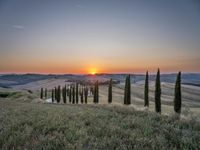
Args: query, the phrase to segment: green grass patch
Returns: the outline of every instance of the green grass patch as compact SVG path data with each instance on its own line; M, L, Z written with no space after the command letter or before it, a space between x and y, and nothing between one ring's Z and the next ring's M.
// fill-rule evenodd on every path
M0 98L18 98L22 96L22 93L20 92L0 92Z

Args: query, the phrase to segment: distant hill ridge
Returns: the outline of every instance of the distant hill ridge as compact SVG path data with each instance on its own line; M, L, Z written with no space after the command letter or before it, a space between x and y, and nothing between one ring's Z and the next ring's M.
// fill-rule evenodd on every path
M51 79L65 79L65 78L69 80L94 80L106 80L111 78L116 81L119 82L124 82L127 74L113 74L103 73L97 74L94 76L93 76L89 74L82 75L84 74L65 74L61 75L51 74L43 75L45 74L33 74L27 73L29 74L4 74L0 75L0 87L7 87L15 85L21 85L42 80ZM182 84L184 84L196 86L200 86L200 74L196 73L183 73L182 76ZM161 82L165 82L174 83L176 78L176 74L174 73L170 73L172 74L161 74ZM131 74L131 81L132 83L136 83L144 80L145 76L144 74ZM151 74L149 77L150 82L151 81L155 81L155 74Z

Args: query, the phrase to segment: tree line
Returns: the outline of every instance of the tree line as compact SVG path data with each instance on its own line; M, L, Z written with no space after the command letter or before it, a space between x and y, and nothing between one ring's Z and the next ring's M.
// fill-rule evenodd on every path
M67 99L68 99L69 103L76 104L74 103L78 104L79 102L79 97L82 104L84 103L87 104L88 100L88 95L94 96L93 97L93 103L97 104L98 102L99 104L99 84L98 79L94 84L93 86L87 86L82 84L76 83L68 85L68 87L65 85L64 87L58 86L51 90L51 94L52 102L55 102L60 103L62 96L63 103L67 103ZM175 86L174 97L174 109L175 113L180 114L181 112L182 97L181 96L181 73L180 71L177 75ZM161 87L160 74L160 70L158 69L155 82L155 110L157 113L161 113ZM124 97L124 105L130 105L131 103L131 76L127 75L125 82ZM149 107L149 75L147 70L145 78L144 93L144 107ZM108 87L108 103L112 103L112 97L113 93L112 92L112 87L113 81L114 80L110 79ZM40 97L41 99L46 98L47 98L47 89L45 88L46 89L41 88Z

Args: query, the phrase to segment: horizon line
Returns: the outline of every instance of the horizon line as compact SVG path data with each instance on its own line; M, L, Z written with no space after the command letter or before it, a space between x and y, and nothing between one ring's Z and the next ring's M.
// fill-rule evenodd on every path
M46 73L30 72L26 72L22 73L18 72L13 72L1 73L0 71L0 75L30 75L28 74L32 75L30 74L35 75L94 75L90 73ZM99 73L95 73L94 77L96 75L104 75L102 74L113 75L127 74L134 75L145 75L146 73L147 72L141 73L132 73L134 72L130 73L126 72L112 73L103 72ZM182 74L200 74L200 72L189 72L181 71ZM164 73L160 72L160 74L177 74L179 71L175 72L169 72L165 73L167 72ZM150 75L156 74L158 72L152 73L149 72Z

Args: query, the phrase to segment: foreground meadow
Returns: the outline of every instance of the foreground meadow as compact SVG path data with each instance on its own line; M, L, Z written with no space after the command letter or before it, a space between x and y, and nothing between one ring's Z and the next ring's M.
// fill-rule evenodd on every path
M132 107L113 104L65 104L49 104L31 100L35 98L26 92L27 96L22 93L13 93L6 98L0 98L0 148L3 149L200 149L200 122L195 118L187 119L183 118L179 120L172 116L160 115L150 111L140 111L136 110Z

